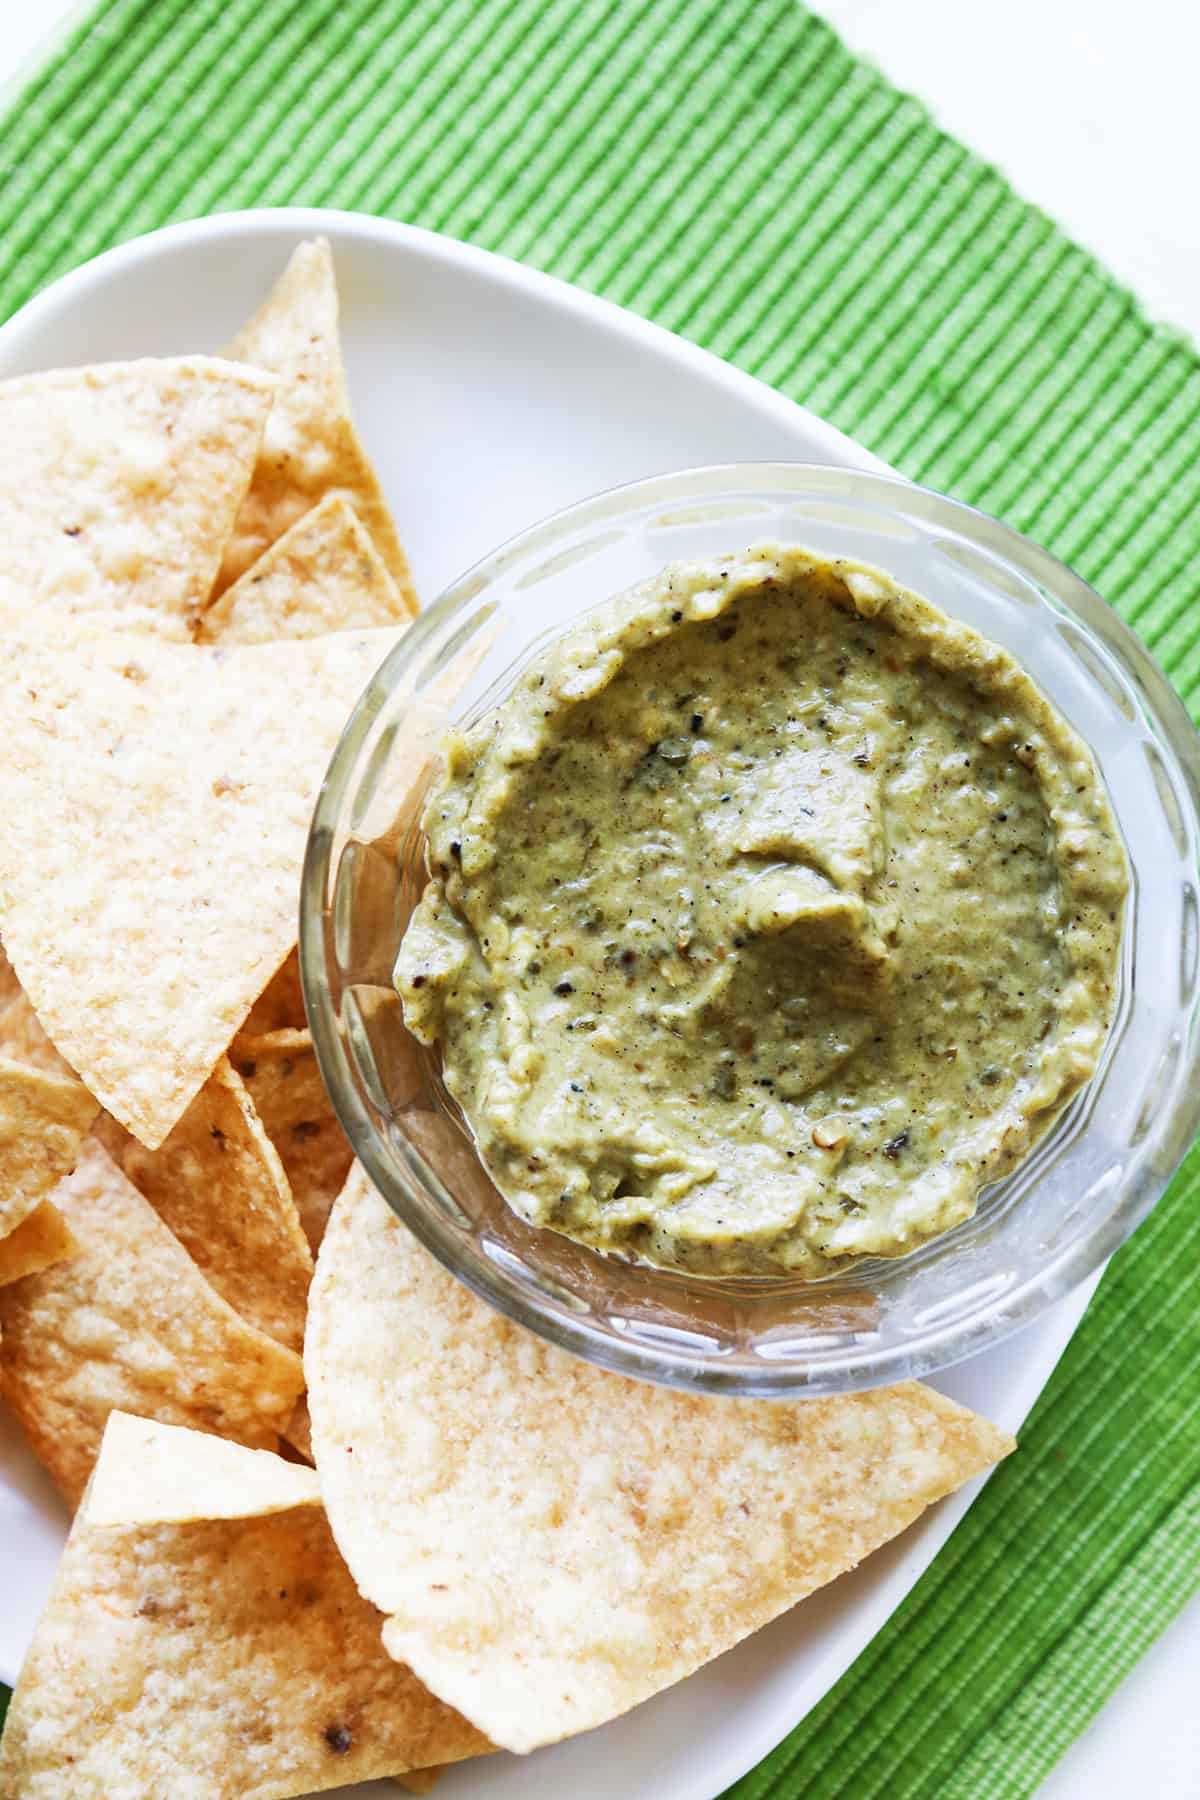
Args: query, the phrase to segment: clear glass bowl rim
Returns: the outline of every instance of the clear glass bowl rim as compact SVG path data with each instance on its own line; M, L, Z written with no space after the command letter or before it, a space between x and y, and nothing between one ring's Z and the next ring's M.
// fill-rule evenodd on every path
M901 493L907 510L933 526L951 530L1016 567L1086 625L1133 680L1150 721L1170 746L1188 789L1194 819L1200 819L1200 737L1181 699L1142 641L1086 581L1036 542L977 508L889 473L798 462L770 461L701 466L621 484L561 509L514 535L456 578L416 619L365 687L335 749L316 802L302 873L299 930L300 977L317 1060L330 1099L359 1161L399 1218L447 1270L493 1308L556 1345L612 1372L691 1391L771 1398L853 1391L932 1374L1007 1338L1099 1269L1150 1212L1170 1182L1200 1125L1200 1034L1193 1025L1174 1107L1160 1138L1157 1176L1134 1194L1121 1187L1093 1226L1017 1288L901 1345L845 1353L837 1362L824 1361L815 1386L802 1359L776 1361L761 1372L722 1366L698 1353L605 1336L582 1315L549 1312L431 1209L423 1210L395 1179L376 1127L361 1101L335 1012L326 967L326 903L336 831L361 749L377 716L420 651L447 636L455 618L511 559L551 550L558 540L645 504L678 502L681 497L716 501L729 491L767 490L780 497L816 489L829 497L891 503Z

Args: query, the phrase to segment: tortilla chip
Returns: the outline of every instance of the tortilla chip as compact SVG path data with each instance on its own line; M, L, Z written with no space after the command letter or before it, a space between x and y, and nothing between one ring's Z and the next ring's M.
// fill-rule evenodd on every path
M314 1471L285 1462L271 1452L251 1449L221 1438L119 1411L112 1412L105 1429L101 1450L83 1505L89 1526L178 1524L267 1515L303 1505L321 1506L319 1483Z
M315 794L351 707L397 633L333 634L315 640L224 651L86 631L0 637L0 896L7 952L40 1020L56 1046L109 1112L152 1149L162 1142L198 1092L254 1001L295 942L299 876Z
M282 1030L306 1030L307 1026L299 968L298 951L294 948L251 1008L239 1034L243 1038L257 1037Z
M0 622L18 625L40 610L50 619L83 614L98 623L136 627L180 640L190 639L193 612L206 600L255 465L277 382L262 371L206 356L108 364L25 376L0 383L0 544Z
M256 1038L239 1034L230 1054L248 1089L264 1127L280 1155L306 1235L314 1250L319 1246L331 1208L346 1179L354 1156L330 1102L318 1067L309 1031L278 1031Z
M301 1396L297 1401L291 1416L283 1428L281 1435L286 1446L302 1455L311 1466L314 1460L312 1451L311 1432L311 1422L308 1411L306 1396Z
M367 530L411 614L418 610L408 565L376 477L353 426L339 339L337 290L329 243L323 239L300 244L266 302L230 345L229 356L278 375L280 384L266 426L260 458L225 552L216 589L218 594L238 578L315 503L334 493L349 502Z
M49 1267L73 1254L78 1246L57 1208L49 1201L44 1201L0 1241L0 1288Z
M502 1746L519 1752L601 1724L695 1670L893 1537L926 1507L1013 1448L1007 1434L916 1383L851 1396L795 1403L706 1399L616 1377L549 1346L494 1312L445 1272L403 1227L357 1166L329 1221L312 1290L305 1355L316 1462L331 1525L362 1593L389 1615L382 1632L387 1649Z
M69 1500L77 1500L88 1478L109 1412L121 1408L171 1423L188 1425L269 1450L304 1386L300 1358L240 1319L197 1270L184 1250L94 1137L86 1142L75 1170L54 1192L54 1200L80 1247L72 1259L0 1290L0 1387L37 1454Z
M109 1119L101 1135L116 1161L184 1247L203 1275L236 1312L260 1330L297 1351L302 1347L312 1256L280 1160L239 1077L224 1056L180 1122L157 1150L150 1151Z
M445 1771L445 1765L410 1772L394 1778L398 1786L411 1793L420 1795L429 1792L441 1778Z
M330 495L291 526L204 614L197 627L197 641L230 645L264 643L286 638L307 638L327 632L407 623L412 613L355 512L340 495Z
M0 1012L0 1055L6 1056L49 1074L75 1079L74 1072L47 1036L27 997L18 985L17 991Z
M139 1492L140 1464L126 1465L156 1433L130 1437L117 1423L104 1445L92 1487L75 1523L13 1698L0 1751L0 1795L5 1800L276 1800L471 1755L490 1747L467 1723L428 1694L411 1672L390 1661L379 1644L379 1615L360 1598L337 1552L320 1505L291 1501L302 1472L274 1457L266 1468L241 1451L220 1483L207 1439L172 1434L150 1458L149 1476L170 1463L165 1522L154 1522L153 1496ZM193 1477L216 1517L176 1523L176 1500ZM129 1522L97 1523L115 1516L106 1494L130 1498Z
M0 1240L14 1229L45 1199L74 1165L82 1142L100 1110L96 1101L79 1081L46 1073L0 1055Z
M20 994L20 984L3 948L0 943L0 1008L6 1007L10 1001Z

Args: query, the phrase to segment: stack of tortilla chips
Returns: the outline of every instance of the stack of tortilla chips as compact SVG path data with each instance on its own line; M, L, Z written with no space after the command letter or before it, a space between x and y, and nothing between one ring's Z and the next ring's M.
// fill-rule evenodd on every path
M330 754L355 699L416 608L403 548L349 415L330 249L304 243L224 359L199 355L52 372L0 384L0 933L0 1394L77 1514L0 1743L0 1795L9 1800L283 1799L387 1774L422 1792L441 1766L500 1747L523 1752L608 1720L684 1676L854 1563L1012 1446L989 1424L918 1385L792 1406L700 1400L619 1380L550 1349L480 1306L410 1240L356 1167L326 1098L306 1026L295 953L299 876L311 809Z

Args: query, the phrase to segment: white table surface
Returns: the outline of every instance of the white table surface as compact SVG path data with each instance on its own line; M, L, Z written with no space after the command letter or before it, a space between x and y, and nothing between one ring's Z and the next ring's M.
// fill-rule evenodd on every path
M999 166L1025 196L1043 208L1137 292L1154 317L1187 330L1200 342L1200 207L1196 204L1200 0L869 0L814 0L855 51L875 61L894 82L922 98L949 131ZM1200 1595L1139 1664L1088 1732L1070 1749L1040 1790L1039 1800L1185 1800L1200 1795ZM70 0L0 0L0 86L19 79L61 22L81 9Z

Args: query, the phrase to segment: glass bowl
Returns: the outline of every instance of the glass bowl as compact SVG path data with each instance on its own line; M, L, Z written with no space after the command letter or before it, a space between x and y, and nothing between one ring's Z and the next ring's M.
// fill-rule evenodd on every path
M356 1153L400 1218L447 1268L490 1304L549 1340L613 1371L686 1389L754 1396L823 1395L930 1373L1001 1340L1097 1268L1148 1213L1186 1150L1200 1117L1197 875L1200 837L1200 743L1179 700L1140 643L1082 579L1014 531L963 505L887 476L805 465L767 464L705 468L642 481L583 502L526 531L455 582L412 626L363 694L338 746L317 804L303 877L300 948L305 997L322 1074ZM603 1256L520 1221L497 1192L439 1075L438 1059L408 1035L391 979L399 941L425 879L420 810L445 723L470 721L503 696L532 654L587 609L678 558L719 556L770 539L872 562L1014 653L1096 751L1133 869L1117 1011L1098 1073L1014 1173L984 1191L975 1217L902 1259L869 1261L820 1282L690 1277Z

